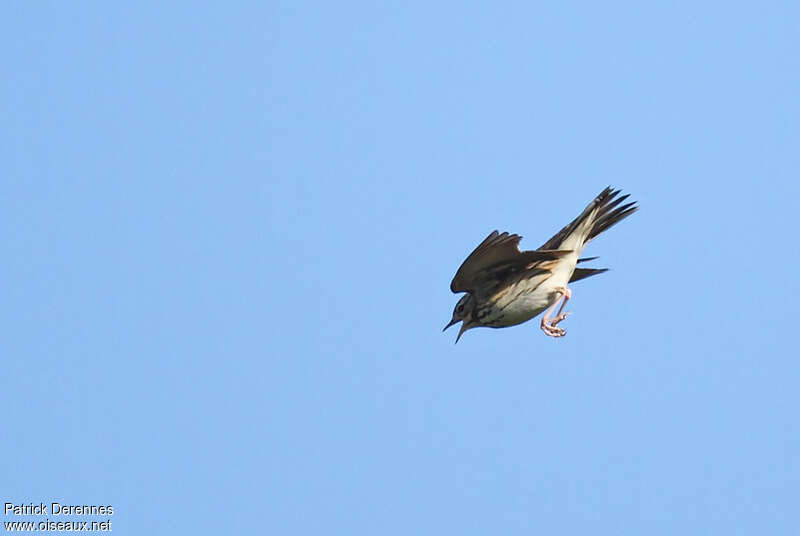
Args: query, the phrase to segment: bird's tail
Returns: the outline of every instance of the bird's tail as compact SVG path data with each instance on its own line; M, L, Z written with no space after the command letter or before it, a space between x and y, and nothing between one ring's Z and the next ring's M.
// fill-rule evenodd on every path
M579 254L588 242L638 209L635 202L620 205L630 196L626 195L617 197L620 191L607 187L594 199L578 217L558 232L539 249L558 250L572 250Z

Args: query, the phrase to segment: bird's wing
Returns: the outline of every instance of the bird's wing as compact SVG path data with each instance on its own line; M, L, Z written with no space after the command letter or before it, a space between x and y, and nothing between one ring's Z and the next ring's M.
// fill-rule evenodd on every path
M585 268L576 268L573 272L569 282L573 282L578 281L582 279L608 271L609 270L605 268L601 269Z
M569 253L568 251L548 250L520 251L518 245L521 239L519 235L493 231L466 259L459 268L451 283L451 292L473 292L477 288L487 285L492 286L494 281L501 281L513 274L525 270L535 269L538 263L557 259Z
M617 207L630 196L626 195L617 197L620 191L607 187L587 206L581 214L557 233L539 249L559 249L566 240L574 233L584 227L583 245L598 235L637 210L635 202Z

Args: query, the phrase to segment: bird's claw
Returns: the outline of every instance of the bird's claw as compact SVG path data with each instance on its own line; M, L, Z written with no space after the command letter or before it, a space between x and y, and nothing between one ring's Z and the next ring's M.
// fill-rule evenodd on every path
M542 331L547 335L556 338L563 337L566 333L565 329L559 328L555 325L558 321L563 320L563 318L560 318L555 321L551 323L547 323L542 320L541 327ZM565 317L567 315L559 315Z

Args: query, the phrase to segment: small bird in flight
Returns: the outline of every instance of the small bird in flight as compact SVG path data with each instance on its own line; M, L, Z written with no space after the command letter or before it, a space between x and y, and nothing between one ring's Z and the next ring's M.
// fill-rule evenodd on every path
M519 244L522 237L515 234L492 232L464 261L453 278L450 288L453 293L465 292L454 309L452 319L444 329L462 321L456 344L464 332L472 328L483 326L497 328L516 325L527 321L544 311L540 327L547 336L562 337L567 333L557 325L568 316L563 310L572 293L566 284L608 271L604 269L576 267L581 263L593 260L598 257L579 258L586 244L594 238L638 209L635 202L622 204L629 195L617 197L620 192L609 187L601 192L578 217L562 229L538 249L533 251L520 251ZM562 302L557 313L553 314L559 302Z

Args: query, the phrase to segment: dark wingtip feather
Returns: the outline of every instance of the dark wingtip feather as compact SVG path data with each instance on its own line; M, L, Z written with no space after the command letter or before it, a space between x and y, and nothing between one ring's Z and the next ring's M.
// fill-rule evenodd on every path
M628 198L630 194L626 194L611 202L604 203L598 213L598 216L588 237L587 241L594 238L631 214L637 211L638 207L635 201L619 206L618 205ZM607 201L610 201L610 196Z
M596 275L609 271L607 268L600 269L584 268L576 268L573 272L570 282L574 282Z
M577 262L578 264L595 260L599 258L598 256L594 256L596 257L591 257L581 258L577 260Z

